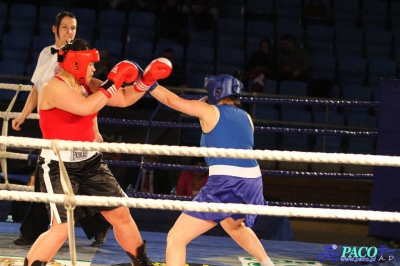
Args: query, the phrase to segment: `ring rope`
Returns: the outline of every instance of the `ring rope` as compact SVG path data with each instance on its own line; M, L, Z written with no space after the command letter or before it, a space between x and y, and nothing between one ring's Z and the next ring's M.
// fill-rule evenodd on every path
M321 208L340 209L366 210L372 209L368 206L345 205L324 204L306 203L283 202L274 201L266 201L266 205L271 206L295 207ZM147 198L165 200L167 199L185 201L192 201L194 197L184 196L172 195L158 194L154 194L135 191L131 197L138 198L142 198L149 199Z
M344 219L371 221L400 222L400 213L393 212L358 210L327 209L298 207L285 207L235 204L229 203L203 203L191 201L163 200L132 198L108 197L101 197L77 195L75 198L77 206L104 206L113 207L126 206L132 208L160 209L169 210L183 210L205 212L240 213L243 214L253 214L273 216L285 216L292 217L315 218ZM37 202L52 202L62 204L65 200L65 196L61 194L53 194L30 192L8 191L3 191L0 195L0 200L32 201Z
M378 133L375 131L356 131L342 130L320 129L312 129L294 128L282 127L260 126L254 126L254 131L257 132L287 133L294 134L321 135L351 136L359 136L376 137ZM187 123L167 122L140 120L119 119L113 118L102 118L98 117L98 123L104 124L121 125L131 126L152 127L168 128L191 129L200 129L199 123ZM0 112L0 117L11 119L16 118L21 114L17 112ZM39 120L39 114L31 114L26 118Z
M58 142L54 140L51 141L52 147L58 158L60 173L60 179L61 183L64 193L64 206L67 212L68 238L69 236L69 246L71 261L72 265L76 265L77 257L76 252L74 224L74 211L76 204L75 195L66 169L64 164L61 159L60 150L58 146Z
M355 180L362 179L369 180L373 180L373 174L357 173L341 173L319 172L291 171L279 170L261 170L262 176L269 176L292 177L304 177L327 178L337 178ZM170 170L183 171L187 171L208 172L208 167L204 166L184 165L176 164L154 163L143 162L143 168L154 169ZM12 159L31 160L36 161L39 156L37 155L26 154L9 152L0 152L0 158L4 157L7 158ZM141 163L136 161L112 160L103 160L107 165L118 166L124 166L137 168L140 167Z
M118 153L141 154L154 154L172 156L218 157L247 159L270 160L297 162L320 163L337 163L382 166L400 166L400 162L399 157L395 156L374 155L354 154L308 152L292 151L260 150L230 149L178 146L142 144L114 143L104 143L84 142L56 140L60 150L98 150L103 152ZM12 137L0 136L0 143L11 147L15 147L45 149L51 149L51 141L44 139L20 137Z
M279 104L302 105L327 106L355 106L372 107L376 107L380 105L380 102L372 101L373 102L365 101L357 101L335 100L307 99L301 99L279 98L243 97L240 98L243 103L264 103ZM30 91L33 87L31 85L13 84L0 83L0 89L5 89L26 91ZM199 99L205 95L179 95L180 97L188 99ZM147 93L142 97L147 98L153 98L150 94Z

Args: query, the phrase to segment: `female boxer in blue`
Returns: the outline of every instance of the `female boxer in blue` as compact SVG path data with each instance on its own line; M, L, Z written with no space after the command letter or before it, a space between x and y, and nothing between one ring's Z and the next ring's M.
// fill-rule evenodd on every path
M207 147L245 149L253 149L254 138L253 134L254 128L251 118L245 111L240 108L240 93L243 86L234 76L224 74L217 76L206 76L205 81L205 88L208 92L207 101L187 100L180 97L161 86L154 85L150 90L151 95L167 106L186 114L199 118L202 131L200 146ZM270 266L274 265L268 256L261 243L250 227L254 226L258 216L249 214L219 213L184 211L177 220L167 237L166 260L168 266L185 266L186 252L186 245L192 240L220 223L224 230L244 249L256 258L262 266ZM249 159L239 159L207 157L206 161L209 168L209 178L205 186L200 190L200 194L194 198L194 201L203 202L230 203L265 205L261 173L257 160Z

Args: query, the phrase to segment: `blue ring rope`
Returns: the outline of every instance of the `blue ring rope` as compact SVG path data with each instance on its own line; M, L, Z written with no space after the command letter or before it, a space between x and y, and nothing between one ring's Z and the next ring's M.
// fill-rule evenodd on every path
M317 129L305 129L295 128L273 127L254 126L255 132L265 132L284 133L297 134L320 135L325 135L348 136L357 136L376 137L379 133L375 131L355 131L339 130ZM99 123L119 125L139 126L146 127L176 128L183 129L201 129L199 123L186 123L168 122L152 121L150 122L143 120L115 119L116 118L100 118L99 116L98 121Z

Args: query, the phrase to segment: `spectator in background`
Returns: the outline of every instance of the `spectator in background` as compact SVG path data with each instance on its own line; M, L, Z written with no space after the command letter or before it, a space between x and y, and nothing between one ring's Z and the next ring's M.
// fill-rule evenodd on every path
M264 83L265 79L275 79L276 71L276 59L272 43L270 39L265 38L260 41L259 50L251 54L249 59L245 66L245 72L243 78L244 83L250 79L253 79L253 87L249 89L255 92L259 92L263 90Z
M160 26L159 35L161 38L170 39L174 40L180 43L184 43L186 37L187 19L188 19L187 14L182 12L182 7L178 1L179 0L166 0L165 3L160 6L160 10L158 13L158 17L160 22L159 24Z
M208 179L208 173L200 171L182 171L182 172L179 178L176 190L177 191L177 195L182 196L187 196L194 197L198 195L201 189L206 183ZM205 161L203 157L193 157L191 160L191 164L196 166L205 167L206 165Z
M279 51L277 59L278 60L277 71L277 77L279 81L288 80L294 80L306 82L308 81L309 68L310 68L308 51L306 49L296 46L295 39L293 35L289 34L282 35L282 41L281 43L282 47L281 51Z
M108 73L110 72L112 68L110 52L108 50L104 49L103 49L99 51L100 55L100 60L95 66L96 70L93 76L94 77L100 80L106 80L107 78Z
M170 86L186 88L187 86L187 82L185 70L180 64L176 63L175 56L175 52L172 48L168 48L163 51L163 57L167 58L171 63L173 67L170 76L166 78L159 81L158 83L163 86Z

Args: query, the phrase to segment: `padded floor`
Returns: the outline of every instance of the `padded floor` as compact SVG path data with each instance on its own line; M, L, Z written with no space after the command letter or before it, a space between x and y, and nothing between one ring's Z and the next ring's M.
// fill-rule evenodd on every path
M335 246L331 245L290 241L262 240L263 245L276 265L282 266L309 265L400 265L400 249L385 249L385 247L350 247L339 245ZM187 246L187 265L259 265L255 260L228 237L212 236L200 236ZM129 263L129 259L117 243L111 230L106 242L102 247L96 248L90 247L91 240L87 239L80 227L75 227L78 266L92 265L96 266L111 265L123 265ZM29 251L30 246L18 246L12 243L19 236L19 223L0 222L0 265L23 265L23 259ZM166 234L142 231L142 237L148 241L147 252L149 257L155 262L161 262L155 265L164 265L165 258ZM382 257L381 262L364 263L358 262L343 262L337 261L345 250L349 250L345 257L360 253L362 256L367 250L374 251L375 249L384 256ZM67 241L54 258L56 262L51 265L71 265L68 242ZM376 260L378 260L380 255L377 253ZM386 259L385 263L382 259Z

